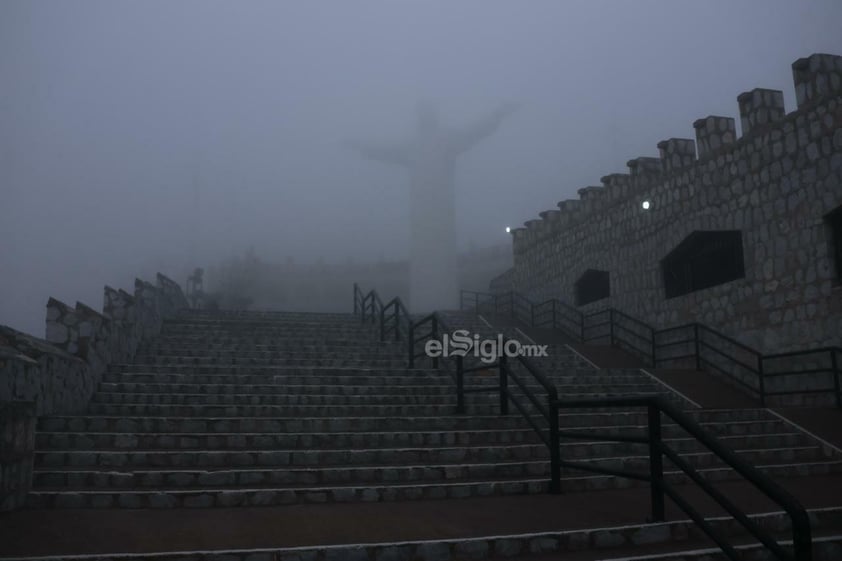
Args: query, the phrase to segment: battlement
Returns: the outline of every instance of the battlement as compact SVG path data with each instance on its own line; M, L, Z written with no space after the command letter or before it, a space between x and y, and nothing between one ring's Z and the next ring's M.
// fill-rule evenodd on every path
M643 156L627 160L628 174L614 173L600 177L601 185L580 187L577 198L566 199L512 231L514 266L506 282L536 300L552 298L575 302L574 284L589 268L610 272L610 296L589 306L614 306L660 327L675 322L699 321L745 340L761 349L778 348L783 343L801 348L810 344L840 344L842 302L826 300L842 294L832 249L842 242L827 237L837 230L842 207L842 57L818 53L791 64L798 108L787 115L782 91L755 87L736 96L741 131L734 116L709 115L692 122L694 137L672 137L657 143L658 156ZM681 282L682 273L666 279L663 261L681 242L696 232L742 233L733 252L741 262L733 266L741 281L719 283L708 289L689 288L679 297L667 296L666 283Z
M692 175L700 174L705 161L721 156L739 159L738 151L748 142L775 130L782 131L790 123L813 109L816 104L829 97L838 96L842 91L842 55L814 54L800 59L791 64L798 109L789 115L785 112L783 94L780 90L758 88L738 94L737 101L742 134L738 137L735 117L709 115L692 123L696 138L669 138L656 144L660 157L639 157L627 161L628 174L610 174L601 178L602 186L587 186L577 190L579 198L560 201L558 206L560 213L545 211L539 213L540 219L529 220L525 224L528 235L512 231L515 254L549 233L579 221L590 219L605 206L623 202L637 202L636 196L642 190L667 180L671 176L682 173Z
M35 412L40 415L79 411L86 405L108 364L129 361L142 341L158 333L164 318L174 316L179 310L188 306L179 284L158 273L156 284L136 279L134 295L105 286L102 312L78 301L73 307L51 296L46 304L46 328L44 341L0 325L0 352L6 359L0 362L0 377L7 382L0 386L0 403L23 400L33 402Z

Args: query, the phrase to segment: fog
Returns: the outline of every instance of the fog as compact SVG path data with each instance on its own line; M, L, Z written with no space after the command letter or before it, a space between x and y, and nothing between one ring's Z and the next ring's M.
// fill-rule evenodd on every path
M183 283L188 271L253 249L262 259L339 262L409 257L409 179L405 170L368 161L346 147L347 139L399 140L412 134L418 100L435 100L444 123L466 124L507 101L520 104L498 131L459 159L455 182L456 243L460 248L506 243L505 226L518 226L610 172L624 172L627 159L657 154L656 142L669 137L693 137L692 120L710 114L737 116L736 95L755 86L783 89L788 112L795 108L790 63L814 52L842 53L842 1L575 1L321 1L315 2L107 1L45 2L4 0L0 5L0 323L43 337L46 298L53 296L71 304L79 300L100 309L104 284L131 289L135 275L152 280L157 270Z

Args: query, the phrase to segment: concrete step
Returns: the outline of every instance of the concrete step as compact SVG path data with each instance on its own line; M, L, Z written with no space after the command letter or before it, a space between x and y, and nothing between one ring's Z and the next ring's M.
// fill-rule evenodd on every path
M454 400L450 406L445 400L439 400L430 405L412 404L372 404L320 405L275 405L271 404L249 405L216 405L206 404L188 405L166 404L119 404L94 402L89 405L88 412L93 415L114 416L189 417L242 417L330 417L335 418L365 416L376 417L422 417L456 413ZM616 415L624 415L628 418L638 419L646 414L642 412L618 410L612 407L580 409L578 413L562 413L560 417L562 426L573 417L582 417L593 414ZM471 395L471 399L466 399L466 410L469 415L493 415L500 412L499 402ZM613 397L607 394L582 394L569 396L571 399ZM535 411L535 407L526 398L519 398L521 405L527 410ZM646 397L653 393L625 394L624 397ZM730 418L734 418L739 413L732 413Z
M397 346L373 345L316 345L310 344L305 346L284 348L247 350L225 349L209 346L204 347L196 346L163 346L147 347L139 349L135 358L135 362L145 362L136 357L196 357L210 360L215 359L245 358L268 359L283 357L293 354L300 356L314 355L318 353L345 353L352 352L367 356L386 355L404 356L408 351L404 345Z
M199 336L183 343L171 342L157 338L145 344L139 348L139 352L155 353L160 352L171 353L189 350L201 353L237 354L266 353L300 351L315 351L329 349L339 350L348 348L361 349L388 349L403 352L407 352L407 346L405 342L379 342L370 338L362 341L358 340L333 339L315 341L311 339L277 339L265 344L260 344L248 338L228 345L214 345L207 342Z
M495 446L504 445L538 444L542 441L533 429L507 430L486 430L438 432L303 433L284 434L274 433L136 433L39 432L36 436L37 449L41 451L110 449L115 450L201 450L206 449L229 450L271 450L396 448L417 447ZM720 440L733 449L748 449L805 446L813 443L802 433L791 433L721 436ZM601 455L615 455L624 450L640 451L645 445L629 443L610 443L594 441L571 441L562 441L561 448L563 457L585 457L592 451ZM670 447L680 453L704 449L695 439L674 436L663 439ZM606 447L611 447L611 452L600 451Z
M192 372L186 367L179 371L162 372L150 371L108 372L103 375L103 382L109 383L162 384L200 384L272 385L287 386L304 385L361 387L363 392L368 386L408 386L425 385L436 386L449 385L455 388L455 383L449 374L423 370L404 370L397 372L384 369L367 371L356 369L328 368L318 369L292 368L269 368L259 369L251 367L221 368L215 372L205 367L202 372ZM481 386L494 386L499 383L497 376L473 376L465 381L466 388ZM563 378L567 385L613 384L618 383L609 378L589 383L581 378ZM539 388L538 383L533 381L526 384L530 388ZM516 387L514 383L509 383L510 387ZM154 366L147 370L155 370ZM640 380L632 379L632 383Z
M345 384L301 384L297 385L279 384L196 384L188 383L178 384L172 383L166 384L139 382L102 382L99 386L99 392L112 393L164 394L170 396L185 394L208 395L256 394L265 395L271 394L312 398L335 396L400 396L413 395L436 396L455 396L455 385L451 383L440 385L406 385L387 384L360 386ZM653 390L660 390L662 386L649 383L604 383L585 383L562 385L557 386L560 395L578 394L590 389L602 393L646 392ZM540 386L533 384L529 386L537 390Z
M38 420L38 430L52 432L114 432L143 433L153 432L194 433L272 432L283 433L316 432L434 431L528 429L528 423L520 416L441 415L422 417L349 417L343 418L321 417L162 417L125 417L77 415L44 417ZM742 419L739 411L726 410L722 413L700 411L699 420L704 428L716 434L759 434L788 431L788 425L779 419L748 415ZM647 421L644 414L633 412L592 413L582 412L560 415L560 427L569 429L605 431L609 429L619 434L640 434ZM682 429L671 423L664 423L663 434L682 434Z
M355 366L378 367L389 367L404 368L407 363L405 356L393 354L385 354L365 356L355 352L339 353L330 353L326 352L309 355L303 353L274 358L228 358L224 359L214 358L182 357L162 357L142 356L138 357L136 364L178 366L182 365L219 367L232 366L256 366L260 367L283 366Z
M184 450L97 450L40 450L35 453L35 466L39 468L52 467L85 467L120 468L124 467L215 468L265 466L279 467L294 466L315 469L324 467L377 466L453 464L473 464L536 460L548 461L549 453L544 444L510 444L502 445L401 448L279 450L222 450L214 449ZM648 450L643 446L609 443L587 445L569 444L562 448L566 459L581 464L642 473L648 472ZM819 446L805 445L800 447L736 450L738 454L751 463L757 465L820 462L828 459ZM681 451L683 459L697 468L723 467L718 457L705 450Z
M447 499L548 493L548 475L534 477L510 478L497 478L490 480L451 481L423 483L361 483L314 485L250 486L243 488L215 488L207 486L194 489L169 489L162 487L134 490L84 489L72 490L35 490L28 497L28 508L200 508L246 506L270 506L311 503L385 502L427 499ZM562 488L568 492L631 488L649 484L644 482L610 476L574 475L567 473L562 478ZM842 470L842 461L810 464L780 464L757 467L772 477L790 477L798 475L837 473ZM699 473L706 479L714 482L731 480L737 477L729 468L703 468ZM689 478L677 471L665 471L666 481L677 485L687 483ZM254 478L270 471L252 470Z
M263 393L194 394L184 393L168 394L156 392L151 393L131 392L97 392L92 399L92 403L100 404L165 405L272 405L292 407L301 407L394 406L419 405L435 407L455 406L457 401L454 389L447 393L426 394L422 391L400 395L384 395L380 394L366 395L323 396L319 395L287 395L274 393ZM643 388L637 392L601 391L596 387L589 393L567 393L570 399L591 399L610 396L649 395L656 393L655 388ZM469 405L497 405L500 399L496 391L469 396Z

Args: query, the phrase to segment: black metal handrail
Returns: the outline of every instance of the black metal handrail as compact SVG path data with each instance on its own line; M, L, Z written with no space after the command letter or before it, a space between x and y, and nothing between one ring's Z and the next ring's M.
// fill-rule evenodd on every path
M767 397L784 395L832 393L838 408L842 406L842 347L827 347L764 355L751 347L698 322L657 329L641 320L614 308L607 308L586 314L554 298L536 304L515 290L497 294L462 290L462 309L479 310L481 303L491 302L494 310L505 310L500 302L511 302L511 317L533 328L549 328L561 330L575 341L582 343L605 342L637 354L650 366L655 367L668 363L691 360L697 370L708 369L726 376L749 393L756 396L765 406ZM772 378L802 376L827 372L830 382L824 386L805 389L767 389L767 381ZM772 367L778 362L824 354L825 366L820 366L783 369Z
M740 559L739 554L691 504L664 477L664 457L701 488L752 535L781 560L810 561L812 554L812 539L809 519L802 505L769 477L743 460L690 417L661 396L627 397L567 400L559 399L556 387L537 365L524 356L509 358L500 348L496 363L465 367L463 354L455 356L456 370L457 413L465 413L465 395L472 392L495 391L500 395L500 415L508 415L510 401L548 447L550 455L550 493L561 493L561 467L650 482L651 518L652 522L665 520L665 497L669 496L722 550L727 557L735 561ZM719 491L677 452L668 446L662 438L662 415L667 417L768 498L779 505L790 516L793 548L792 555L764 529L739 509L729 497ZM649 452L649 473L607 468L561 459L560 438L573 438L646 444ZM647 407L646 436L559 430L560 408L609 408L614 407ZM428 354L416 352L416 345L452 331L440 315L433 313L408 324L408 364L413 368L417 359ZM492 387L465 388L464 374L494 368L498 369L499 383ZM546 391L546 404L540 399L511 364L519 364ZM366 307L366 301L380 301L376 296L366 296L355 287L355 310L360 295L360 314ZM509 387L511 380L528 399L529 404L522 403ZM534 411L546 422L546 429L534 420ZM431 356L433 368L438 369L441 364L437 356ZM792 356L797 353L783 353L777 357ZM381 304L381 326L385 317Z
M761 471L746 462L711 434L707 432L691 417L660 396L654 395L645 397L560 400L558 408L626 407L647 407L647 434L645 438L616 434L588 434L588 438L600 441L633 442L649 445L649 474L587 465L572 461L562 461L561 466L574 469L650 482L651 521L665 521L665 496L669 496L722 550L728 558L737 561L741 558L737 552L693 506L679 494L678 489L664 479L663 457L668 459L776 556L782 560L809 561L812 555L812 542L810 522L805 509L793 496ZM776 541L772 535L750 518L729 498L709 482L677 452L668 446L662 438L661 414L676 424L767 497L778 505L789 515L791 522L793 550L792 554ZM578 438L584 436L563 430L559 436Z

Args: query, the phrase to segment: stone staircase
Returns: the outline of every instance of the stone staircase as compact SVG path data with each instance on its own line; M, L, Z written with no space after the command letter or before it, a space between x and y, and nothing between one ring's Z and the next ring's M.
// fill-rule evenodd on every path
M457 416L454 382L448 369L434 370L426 359L407 369L405 342L379 343L375 329L350 314L187 312L166 322L160 335L139 351L132 364L112 365L84 414L40 418L37 435L34 482L28 505L36 509L147 512L139 509L191 509L208 512L211 507L278 507L292 504L314 508L327 503L387 503L420 504L423 500L542 495L549 489L548 449L514 407L503 417L496 391L467 395L467 414ZM660 394L675 403L747 460L775 478L842 473L842 459L767 409L701 409L639 369L596 369L565 345L550 346L548 358L535 359L556 385L563 399ZM573 559L632 558L640 544L689 543L698 549L681 559L718 559L689 521L665 523L475 538L207 552L166 552L165 558L296 559L471 559L523 558L538 561L571 554ZM562 440L562 458L584 464L647 472L649 451L641 444L578 439ZM560 411L560 428L585 433L646 434L647 411L639 409L592 408ZM730 482L737 476L678 426L665 421L662 437L710 481ZM648 484L566 468L561 477L564 492L620 491ZM493 337L498 332L475 314L450 313L445 317L450 326ZM496 386L498 371L491 369L466 375L466 387ZM812 514L818 529L837 525L842 508ZM842 541L832 533L816 543L830 560ZM685 483L685 476L666 463L666 478L673 483ZM513 360L514 368L539 396L543 390ZM785 535L786 516L769 514L766 519ZM523 340L523 333L506 330L506 335ZM528 403L510 382L515 398ZM716 523L736 532L725 520Z
M256 506L313 503L455 498L547 492L549 453L536 434L517 413L501 416L496 392L469 394L467 415L456 416L453 383L446 371L405 367L405 344L377 342L374 331L349 314L259 313L191 313L166 323L160 336L139 352L133 363L111 367L85 414L42 418L38 426L34 489L29 498L30 506L44 508L147 508ZM555 346L541 363L565 398L661 393L690 410L695 419L751 462L776 477L840 472L842 461L824 452L820 445L764 410L697 410L640 370L595 370L564 346ZM562 458L614 468L648 469L648 451L640 444L575 441L563 442ZM590 409L561 412L560 427L583 431L643 434L647 420L645 410ZM727 479L733 476L716 458L672 424L664 424L664 437L710 480ZM630 480L566 469L562 485L566 491L617 488L638 484ZM492 333L473 316L449 317L454 326ZM472 374L468 385L495 385L495 372ZM669 470L667 478L681 482L683 475Z

